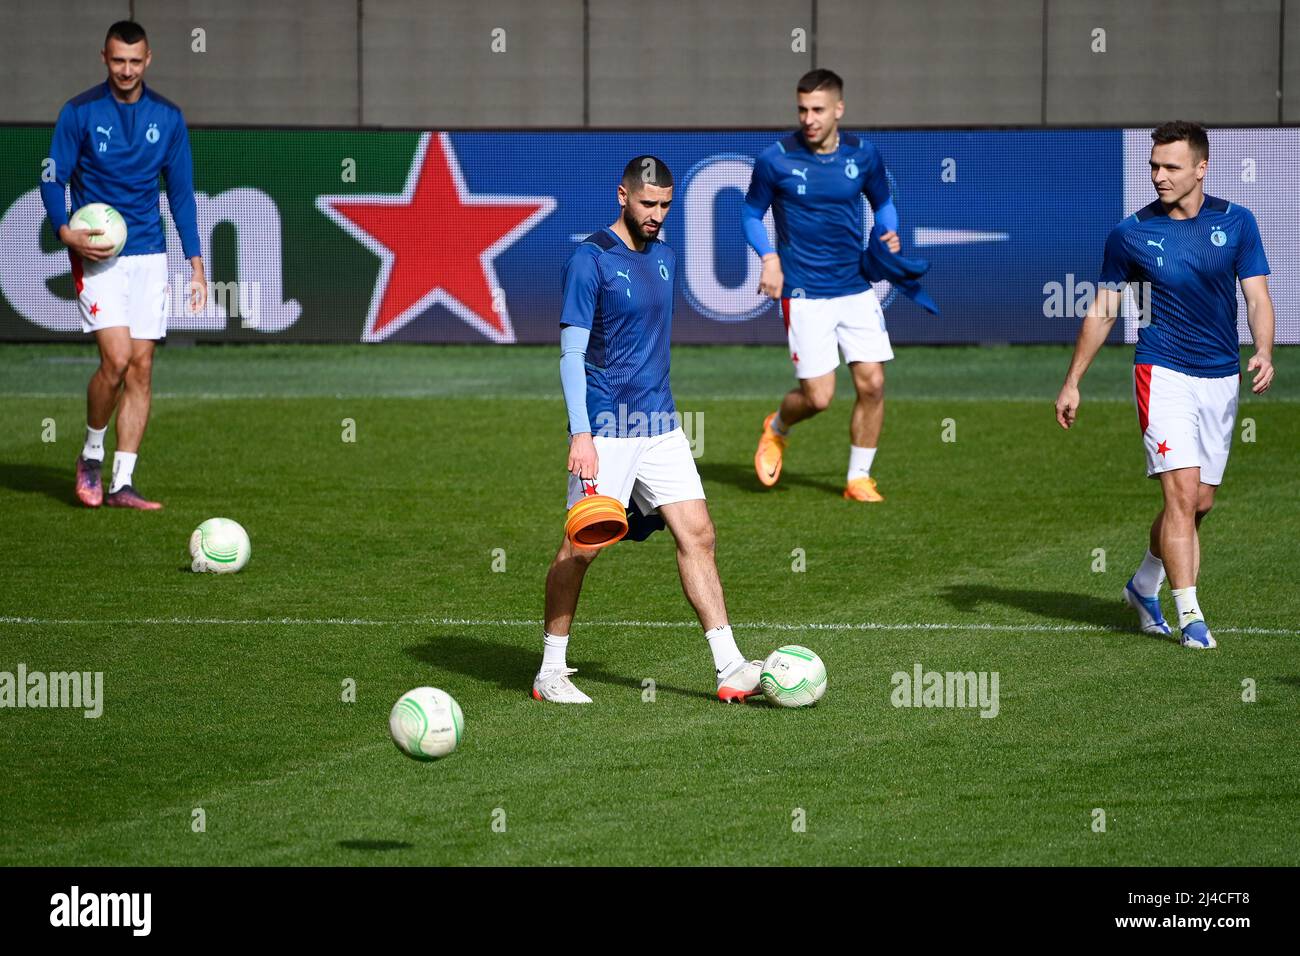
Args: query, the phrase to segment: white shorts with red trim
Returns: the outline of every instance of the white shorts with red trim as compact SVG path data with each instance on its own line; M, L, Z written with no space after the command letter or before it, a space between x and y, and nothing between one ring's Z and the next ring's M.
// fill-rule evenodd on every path
M572 508L575 503L586 495L599 494L617 498L626 506L631 498L635 498L642 513L648 515L663 505L685 500L704 499L705 495L688 440L683 430L679 427L668 432L654 436L627 437L595 436L593 440L598 458L596 480L581 480L573 475L569 475L567 507Z
M1167 471L1196 467L1200 469L1200 482L1212 485L1221 485L1229 454L1238 402L1240 374L1217 378L1195 377L1161 366L1139 364L1134 366L1135 400L1147 458L1147 473L1150 478Z
M129 327L131 338L156 340L166 337L169 291L166 255L162 253L116 257L102 262L85 260L69 251L84 333L90 333L112 327Z
M842 350L846 363L890 361L894 356L886 328L884 313L873 290L869 289L853 295L829 298L784 297L781 301L792 361L799 379L814 378L834 371L840 362L837 349Z

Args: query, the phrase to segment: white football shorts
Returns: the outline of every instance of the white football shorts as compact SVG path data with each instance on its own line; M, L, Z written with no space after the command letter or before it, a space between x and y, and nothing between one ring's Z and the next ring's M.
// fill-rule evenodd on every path
M1188 467L1200 467L1200 482L1211 485L1221 484L1228 459L1237 409L1240 375L1212 378L1191 376L1162 366L1139 364L1134 366L1135 400L1146 453L1148 477Z
M837 348L843 352L845 362L885 362L894 358L882 309L874 291L868 289L860 293L832 298L785 297L781 301L792 361L799 379L814 378L836 370L840 362Z
M125 326L129 327L131 339L165 339L167 323L169 290L166 255L162 253L116 257L102 262L91 262L71 252L72 272L84 333L92 333L100 329Z
M649 515L660 506L686 500L704 499L705 495L688 440L683 430L679 427L659 435L632 437L593 436L598 459L596 480L581 480L570 473L568 485L568 509L587 494L606 495L620 500L625 506L634 497L643 514Z

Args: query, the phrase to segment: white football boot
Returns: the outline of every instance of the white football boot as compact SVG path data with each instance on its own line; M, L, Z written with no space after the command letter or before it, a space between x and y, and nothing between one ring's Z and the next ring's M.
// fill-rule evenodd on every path
M571 704L580 704L591 703L592 699L576 687L569 676L577 672L575 668L564 667L541 672L536 676L531 694L535 700Z
M747 661L739 664L718 680L717 698L728 703L735 702L744 703L749 697L762 696L760 681L763 661Z

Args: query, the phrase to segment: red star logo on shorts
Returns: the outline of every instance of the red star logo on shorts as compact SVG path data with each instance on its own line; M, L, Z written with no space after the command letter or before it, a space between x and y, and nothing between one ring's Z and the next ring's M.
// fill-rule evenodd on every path
M583 497L597 494L597 484L593 481L589 483L583 481Z
M1157 453L1162 456L1166 456L1170 449L1166 442L1163 439L1159 444L1157 449Z
M89 310L91 316L97 316L99 309L98 304L93 302Z
M798 364L799 360L797 352L792 353L792 362Z

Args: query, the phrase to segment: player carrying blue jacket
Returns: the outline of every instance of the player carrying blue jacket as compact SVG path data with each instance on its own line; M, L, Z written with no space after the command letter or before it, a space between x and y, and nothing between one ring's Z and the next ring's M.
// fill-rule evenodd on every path
M193 312L203 310L207 289L197 225L190 146L183 114L177 106L145 86L143 76L152 58L144 28L132 21L118 21L109 28L101 55L108 70L107 81L69 100L59 113L52 139L50 173L42 177L41 196L54 232L68 249L83 331L95 335L101 362L87 389L87 436L76 466L76 495L83 504L155 510L163 506L138 494L133 485L134 469L150 412L152 364L156 342L166 337L169 297L165 235L159 211L159 176L165 178L170 209L192 270L188 299ZM100 230L71 229L64 188L70 187L73 210L92 202L107 203L120 213L127 226L127 242L119 255L92 240ZM111 488L105 497L101 481L105 435L115 407L117 411L116 442Z
M1159 588L1167 573L1177 611L1182 646L1199 649L1216 647L1196 596L1200 557L1199 526L1212 507L1228 459L1237 407L1240 373L1236 286L1240 281L1256 351L1246 369L1255 372L1251 391L1265 393L1273 378L1274 313L1267 282L1269 267L1254 217L1249 209L1203 193L1210 144L1205 129L1194 123L1170 121L1152 131L1151 177L1159 198L1114 227L1106 243L1099 290L1081 328L1070 368L1056 402L1057 421L1066 430L1075 423L1080 400L1078 384L1107 336L1119 310L1124 285L1144 283L1150 308L1139 324L1134 370L1134 397L1146 455L1148 477L1160 478L1164 505L1150 529L1148 553L1123 590L1123 598L1137 613L1141 629L1148 634L1171 634L1160 608Z
M882 239L892 253L900 252L897 212L891 198L885 166L874 144L838 128L844 112L841 77L829 70L818 69L803 75L796 88L800 129L767 149L757 159L741 216L747 241L763 259L759 293L780 300L798 386L785 395L778 410L765 419L754 465L759 482L770 487L779 480L789 427L826 409L833 398L840 349L851 371L857 394L850 425L850 457L844 498L875 503L884 500L870 474L883 424L884 363L893 357L882 308L860 267L864 238L862 196L866 196L884 230ZM774 212L778 247L773 250L762 221L769 206Z

